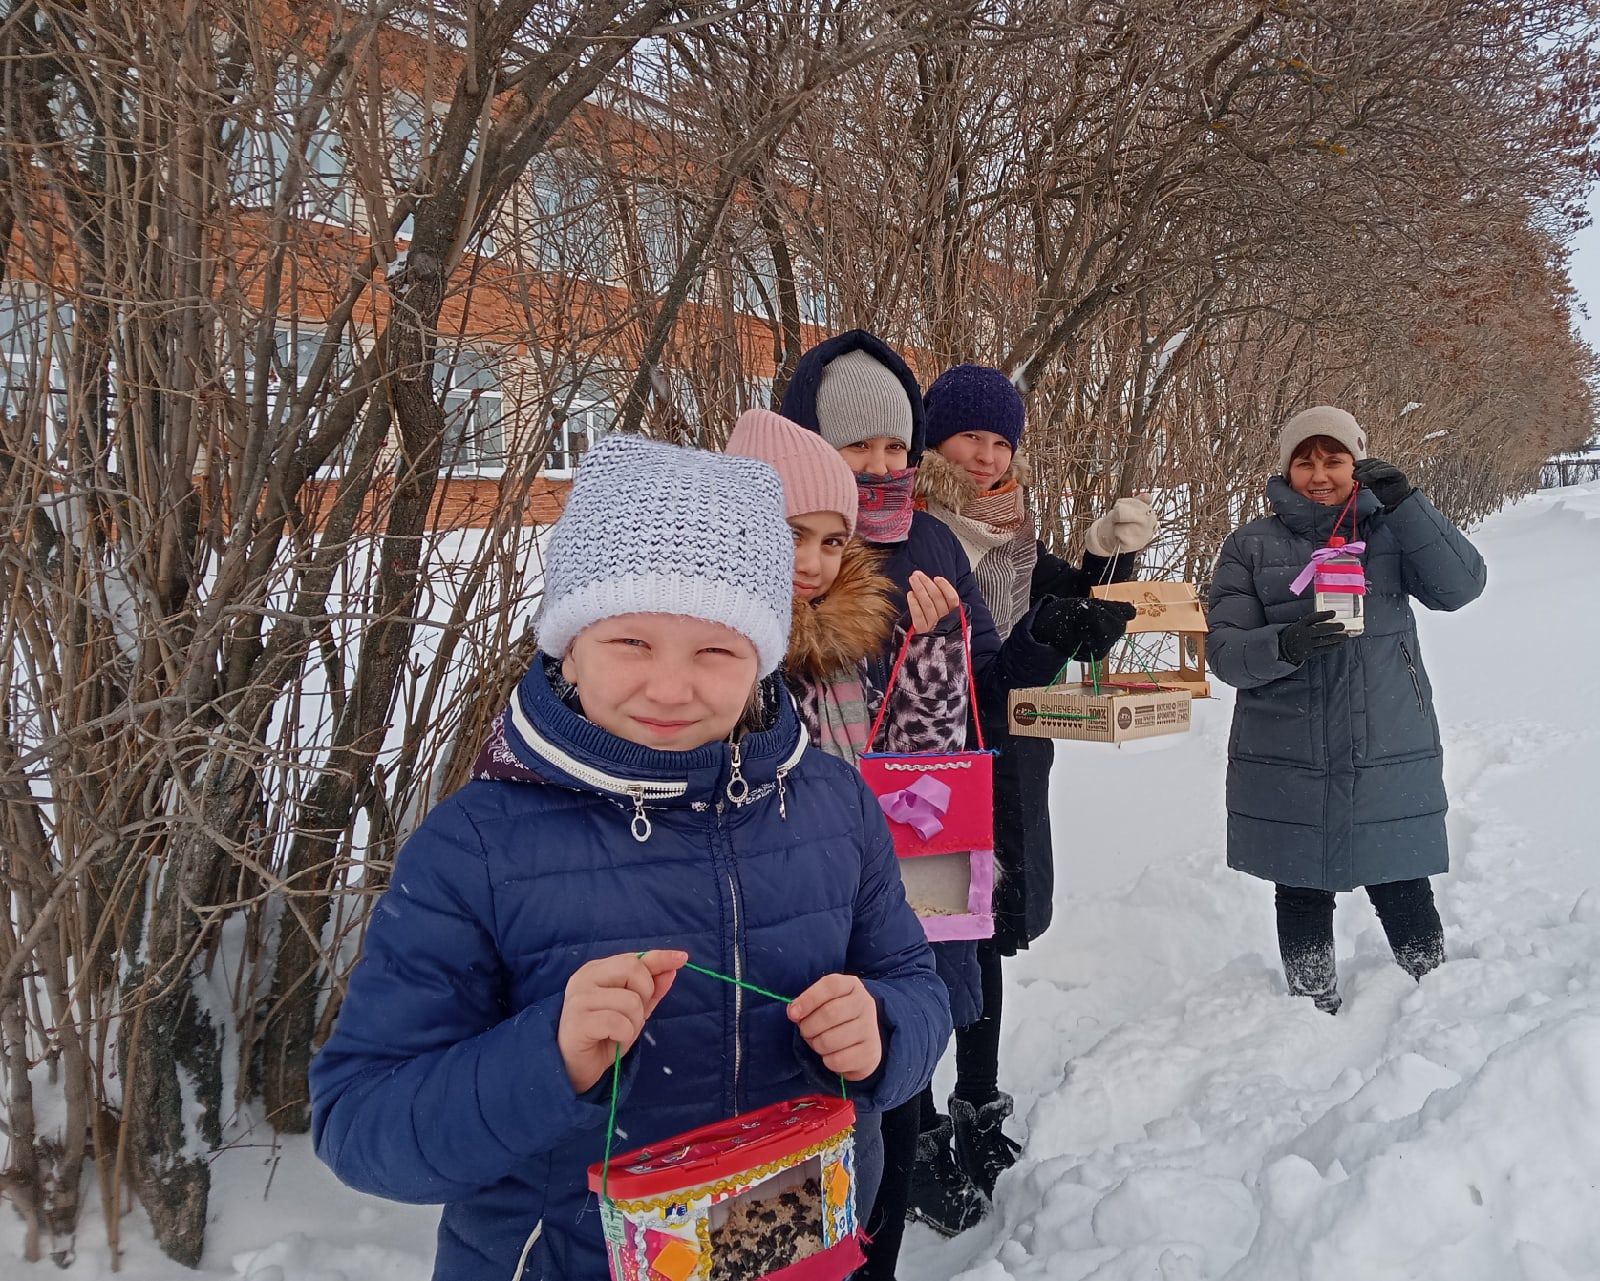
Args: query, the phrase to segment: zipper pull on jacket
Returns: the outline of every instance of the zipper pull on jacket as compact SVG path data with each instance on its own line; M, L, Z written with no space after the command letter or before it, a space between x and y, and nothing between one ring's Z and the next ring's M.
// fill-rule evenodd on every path
M744 804L749 795L749 785L742 775L741 748L737 742L730 742L731 768L730 777L725 790L728 800L737 806Z
M629 793L634 803L634 813L630 828L632 835L637 842L643 843L649 841L653 828L644 806L644 793L642 789L634 788Z

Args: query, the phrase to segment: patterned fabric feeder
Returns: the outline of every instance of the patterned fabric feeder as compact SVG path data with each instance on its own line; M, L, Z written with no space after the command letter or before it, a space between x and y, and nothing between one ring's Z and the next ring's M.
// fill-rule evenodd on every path
M614 1159L590 1168L589 1185L599 1196L614 1281L842 1281L862 1264L855 1204L854 1106L847 1100L810 1096L739 1115Z
M873 752L912 639L902 645L859 766L863 779L876 796L888 822L908 900L931 941L987 939L993 936L994 839L993 754L984 745L971 652L970 619L961 611L965 671L978 750L974 751L891 753Z

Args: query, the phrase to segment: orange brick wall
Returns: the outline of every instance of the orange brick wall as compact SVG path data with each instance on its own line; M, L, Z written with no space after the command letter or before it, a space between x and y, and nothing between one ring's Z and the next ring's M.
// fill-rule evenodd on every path
M493 523L500 502L503 482L500 477L455 477L441 482L435 493L431 528L438 530L486 528ZM545 525L554 523L561 515L570 487L569 480L553 480L540 476L530 486L521 516L522 525ZM314 525L321 526L337 497L340 482L335 479L309 481L306 487L306 509ZM375 526L374 514L387 502L390 485L382 482L373 486L363 503L363 518L357 526L371 531Z

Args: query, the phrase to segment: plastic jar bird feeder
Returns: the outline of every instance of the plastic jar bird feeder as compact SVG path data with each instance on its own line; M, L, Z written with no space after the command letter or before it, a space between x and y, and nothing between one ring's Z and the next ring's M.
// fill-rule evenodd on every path
M597 1163L589 1171L589 1187L599 1194L614 1281L842 1281L864 1262L858 1239L852 1103L842 1099L807 1096L721 1121L613 1159L609 1171Z
M1313 559L1313 574L1315 586L1314 610L1332 612L1334 621L1341 624L1346 632L1354 635L1364 633L1364 598L1367 591L1364 566L1359 554L1365 548L1363 543L1349 544L1343 536L1335 535L1329 539L1328 547Z
M1364 633L1364 599L1368 589L1363 558L1367 544L1358 538L1357 503L1361 487L1357 483L1333 523L1333 531L1339 531L1347 514L1350 520L1351 538L1347 538L1336 532L1329 537L1327 545L1314 551L1309 561L1292 583L1290 589L1300 597L1314 583L1314 611L1330 613L1348 634L1357 635Z

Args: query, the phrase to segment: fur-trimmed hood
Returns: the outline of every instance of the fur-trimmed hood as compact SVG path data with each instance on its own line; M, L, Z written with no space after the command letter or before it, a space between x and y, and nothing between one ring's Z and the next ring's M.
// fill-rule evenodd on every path
M818 680L830 678L885 650L898 615L893 582L877 571L882 557L854 538L846 546L838 576L826 594L812 603L794 599L789 649L784 666L792 674Z
M925 453L917 469L916 492L917 505L921 510L938 509L961 514L979 494L978 486L963 469L933 448ZM1031 480L1031 468L1025 454L1019 452L1014 456L1012 465L1001 479L1001 483L1015 478L1025 489Z

